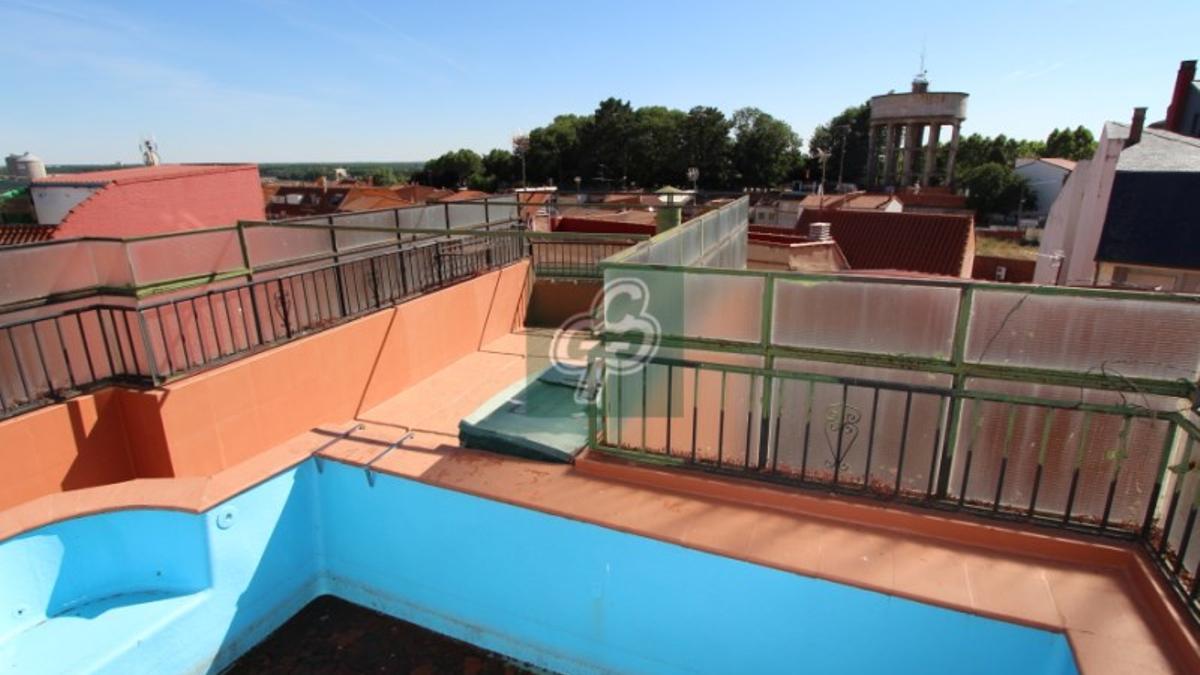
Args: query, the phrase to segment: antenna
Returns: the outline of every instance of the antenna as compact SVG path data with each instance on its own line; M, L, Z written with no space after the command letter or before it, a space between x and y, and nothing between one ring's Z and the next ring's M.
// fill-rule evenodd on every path
M922 40L922 45L920 53L920 61L919 70L913 81L915 82L928 83L927 72L925 64L926 58L926 41L924 37Z
M144 166L157 166L160 162L157 144L152 135L144 138L139 144L139 149L142 153Z

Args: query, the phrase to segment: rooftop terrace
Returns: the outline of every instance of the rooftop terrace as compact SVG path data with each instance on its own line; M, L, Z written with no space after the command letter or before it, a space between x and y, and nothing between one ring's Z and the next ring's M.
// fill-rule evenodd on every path
M1065 635L1081 672L1195 672L1200 666L1197 638L1200 476L1195 466L1198 298L1110 291L745 270L748 202L723 202L652 238L521 230L515 201L497 199L275 223L252 223L184 238L56 243L3 251L45 274L8 277L1 300L19 320L0 326L0 461L19 468L0 477L0 568L22 583L0 583L0 607L28 610L0 624L0 658L35 653L52 665L54 651L10 651L65 625L71 609L122 590L122 579L80 588L71 603L37 598L38 576L63 583L84 572L20 547L51 535L121 570L137 557L63 529L134 508L205 514L213 564L172 588L194 617L230 603L237 609L213 642L198 631L190 649L216 671L319 592L337 594L534 663L556 669L687 667L624 632L676 644L673 621L619 614L617 582L629 561L603 548L617 576L581 581L565 571L591 569L565 541L556 552L535 537L492 538L508 517L481 504L509 505L816 579ZM498 393L554 364L563 341L573 348L588 416L579 420L587 446L572 464L540 462L462 448L458 424ZM512 599L479 579L420 577L421 584L384 593L374 566L409 579L405 537L466 527L493 548L479 561L444 541L432 550L445 566L524 564L547 573L518 585L524 609L495 624L475 610ZM538 285L548 281L604 287L600 321L571 324L586 332L561 333L527 326ZM285 557L317 585L294 589L265 556L252 565L224 550L217 532L236 518L243 538L261 530L290 547ZM405 609L425 591L454 598L465 582L483 599L458 609L476 633ZM531 660L548 646L532 636L575 621L602 646ZM464 522L445 509L396 510L397 504L424 503L427 494L410 484L484 498ZM901 615L865 613L845 624L830 605L801 608L841 632ZM141 651L120 652L105 663L145 666L164 638L149 631ZM249 623L260 584L279 586L278 609ZM387 546L358 561L350 537ZM907 633L895 622L870 629L876 640ZM91 621L93 634L125 615L109 610ZM169 267L156 263L181 247L190 253ZM762 656L727 648L747 668ZM687 575L683 568L666 568L660 586ZM655 606L691 606L680 594ZM229 570L255 571L241 586ZM317 532L316 543L281 533ZM279 492L278 507L255 502ZM617 654L667 661L621 661ZM756 611L775 611L768 595ZM929 670L953 670L935 658Z

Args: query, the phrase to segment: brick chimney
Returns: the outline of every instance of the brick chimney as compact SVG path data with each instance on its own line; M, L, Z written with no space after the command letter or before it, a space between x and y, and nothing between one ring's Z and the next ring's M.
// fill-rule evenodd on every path
M1128 139L1126 140L1125 147L1129 147L1135 145L1140 141L1144 126L1147 107L1136 107L1133 112Z
M1186 60L1181 62L1178 72L1170 104L1167 109L1167 114L1164 126L1167 130L1179 133L1183 122L1183 110L1190 88L1191 83L1196 79L1197 60Z

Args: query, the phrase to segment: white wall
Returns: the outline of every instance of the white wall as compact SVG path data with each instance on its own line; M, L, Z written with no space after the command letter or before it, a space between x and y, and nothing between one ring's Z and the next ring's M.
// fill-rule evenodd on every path
M1037 200L1037 207L1034 212L1039 215L1046 215L1059 194L1064 182L1070 173L1064 168L1038 160L1028 161L1022 164L1022 160L1017 160L1018 164L1015 169L1016 173L1026 179L1032 192L1036 194Z
M38 222L42 225L58 225L74 207L85 200L101 188L90 186L40 186L34 185L30 190Z
M1106 216L1117 161L1128 135L1128 127L1106 123L1093 158L1078 163L1051 208L1040 248L1034 279L1035 283L1067 285L1092 285L1096 274L1095 256Z

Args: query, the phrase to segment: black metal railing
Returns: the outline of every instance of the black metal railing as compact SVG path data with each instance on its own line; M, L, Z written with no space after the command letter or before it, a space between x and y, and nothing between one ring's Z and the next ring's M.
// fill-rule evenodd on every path
M0 326L0 392L0 418L71 396L107 382L135 382L141 379L140 363L145 363L137 312L129 307L114 305L95 305L61 311L53 315L12 322Z
M391 251L358 257L349 252L334 264L158 301L138 307L102 304L64 310L54 315L9 322L0 326L0 417L6 417L113 383L152 385L303 336L517 261L528 256L528 244L519 229L507 234L459 234L443 239L419 241Z
M552 238L535 238L531 240L531 259L534 270L540 278L602 279L603 275L598 263L602 260L619 252L633 245L646 237L634 237L624 238L616 235L609 240L598 240L594 238L574 238L567 234L557 234Z
M1200 435L1195 428L1185 428L1181 451L1177 455L1177 460L1166 467L1166 477L1171 485L1157 509L1152 527L1143 535L1142 542L1146 551L1172 587L1187 604L1194 617L1200 620L1200 522L1197 517L1200 506L1200 459L1196 454L1200 441Z
M262 347L285 342L520 260L526 253L524 241L517 233L512 236L461 236L410 247L380 255L345 261L337 264L209 292L202 295L161 301L138 309L145 322L154 359L151 375L159 381L226 361Z
M968 389L881 381L652 356L638 370L607 373L594 431L595 447L634 458L683 465L721 473L903 503L1138 542L1146 548L1194 614L1200 618L1200 468L1194 453L1200 433L1178 410L1082 396L1072 401L1019 396L1000 390ZM962 409L957 417L949 414L956 397Z

